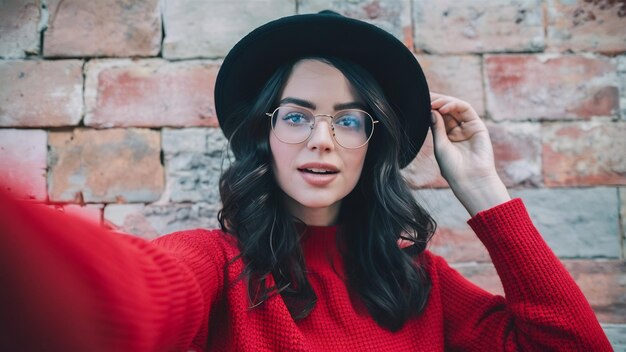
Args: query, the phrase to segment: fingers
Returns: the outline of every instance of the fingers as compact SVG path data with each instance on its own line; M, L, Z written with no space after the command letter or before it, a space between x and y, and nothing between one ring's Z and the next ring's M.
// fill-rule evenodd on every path
M433 140L436 146L441 143L448 142L446 127L442 115L438 111L434 110L430 113L432 114L433 122L431 126L433 136Z
M455 119L455 121L447 121L450 128L473 120L479 119L478 115L469 103L459 99L437 93L432 92L430 93L431 101L431 109L436 110L441 113L445 120Z

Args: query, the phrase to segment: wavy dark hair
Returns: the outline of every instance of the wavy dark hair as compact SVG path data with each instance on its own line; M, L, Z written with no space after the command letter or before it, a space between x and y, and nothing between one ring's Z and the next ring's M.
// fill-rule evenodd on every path
M373 318L381 326L392 331L398 331L408 319L419 314L426 305L431 285L430 279L415 257L425 249L436 227L435 222L425 210L417 204L400 172L398 159L402 130L398 119L375 79L363 68L351 62L332 57L309 57L329 64L341 71L359 95L374 118L380 121L370 142L361 176L355 188L342 202L340 213L341 235L347 249L342 251L349 286L362 300ZM239 278L246 280L251 307L256 307L273 295L280 294L294 319L307 317L318 299L307 278L303 252L300 243L303 228L286 209L282 201L282 192L275 179L271 166L272 158L269 144L270 122L264 115L276 107L296 60L285 64L276 71L257 95L242 103L238 111L225 120L235 131L229 140L235 159L220 179L220 193L223 206L218 216L222 230L238 238L241 255L234 260L243 259L246 267ZM397 245L400 238L410 242L410 246L402 249Z

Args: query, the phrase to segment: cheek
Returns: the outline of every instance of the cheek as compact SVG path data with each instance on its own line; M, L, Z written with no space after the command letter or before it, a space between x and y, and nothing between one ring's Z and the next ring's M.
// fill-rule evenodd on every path
M290 163L291 157L288 148L285 148L285 144L277 140L273 134L270 134L269 142L271 151L272 159L272 170L274 174L277 181L280 181L280 177L285 173Z

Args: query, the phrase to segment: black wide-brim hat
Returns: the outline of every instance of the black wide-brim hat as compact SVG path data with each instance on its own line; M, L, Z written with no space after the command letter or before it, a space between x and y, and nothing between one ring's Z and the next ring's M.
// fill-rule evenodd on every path
M257 28L240 40L225 57L217 76L215 90L215 107L219 122L226 137L230 138L237 124L230 123L226 124L225 120L245 101L254 100L266 82L279 67L287 62L310 56L329 56L338 57L360 65L374 77L382 88L384 94L401 122L405 140L398 141L401 150L398 162L401 168L408 165L415 157L426 137L430 123L430 104L429 89L422 70L415 57L403 43L389 33L375 26L359 20L348 18L331 11L323 11L316 14L295 15L278 19Z

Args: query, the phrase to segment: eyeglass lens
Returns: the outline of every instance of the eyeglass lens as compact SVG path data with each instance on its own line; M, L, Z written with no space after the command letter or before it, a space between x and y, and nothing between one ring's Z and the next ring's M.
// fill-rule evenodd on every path
M373 121L370 115L363 111L352 109L339 111L331 120L332 128L335 140L342 146L348 148L357 148L366 144L373 132ZM272 116L272 128L278 139L286 143L300 143L308 139L315 126L315 116L308 110L290 106L282 106L275 110Z

